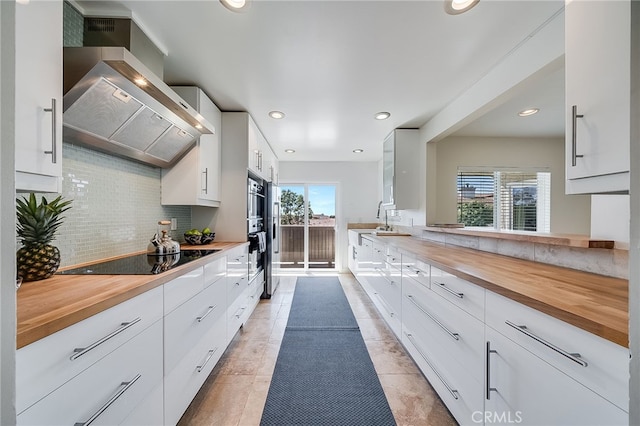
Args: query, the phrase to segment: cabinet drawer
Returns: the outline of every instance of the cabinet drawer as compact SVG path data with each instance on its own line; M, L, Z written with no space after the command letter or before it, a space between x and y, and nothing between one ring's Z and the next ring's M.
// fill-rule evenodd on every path
M59 388L18 416L18 425L70 425L92 421L91 425L110 425L121 424L130 413L162 383L162 321L157 321L143 332Z
M16 403L17 413L21 412L126 342L156 321L162 319L162 288L158 287L35 342L16 351ZM76 348L85 350L76 352Z
M386 250L385 261L390 265L398 269L399 271L402 267L402 262L401 264L402 258L400 252L395 249L391 247L387 246Z
M164 314L166 315L198 293L204 288L204 276L203 267L199 267L163 285L164 291Z
M485 290L481 287L434 267L431 267L431 289L436 293L477 318L484 321L485 309Z
M561 371L626 411L628 410L629 350L623 347L538 311L491 292L487 291L486 297L487 305L486 323L490 326Z
M205 287L210 285L219 280L225 277L227 272L227 261L226 257L221 257L204 266L204 283Z
M430 265L423 262L412 256L406 254L402 254L402 276L411 278L415 280L428 288L430 287Z
M218 281L167 315L164 320L165 346L165 357L164 361L165 371L171 371L180 360L208 331L219 318L223 318L226 310L226 299L224 281Z
M405 328L402 334L402 341L404 346L457 421L461 424L474 424L471 419L474 413L482 413L484 405L483 394L483 381L469 374L465 374L465 370L461 369L458 363L454 362L447 357L441 357L428 349L436 346L433 341L427 341L416 336L410 328Z
M226 334L224 318L220 318L193 347L188 348L189 350L175 366L174 368L166 373L164 391L164 395L165 425L175 425L178 421L226 349Z
M483 380L482 372L484 367L483 363L484 351L484 324L475 318L448 302L443 300L431 291L424 291L414 287L404 286L403 307L403 323L412 330L414 334L423 338L430 343L430 350L441 359L454 359L466 373L473 376L479 381Z
M372 245L373 259L375 262L380 263L385 261L386 259L386 246L379 243L374 242Z
M575 426L628 425L628 414L613 404L496 331L488 328L486 333L487 343L487 379L486 388L490 389L489 398L485 400L485 413L489 413L487 424L492 423L530 425L534 426L547 425ZM498 420L501 414L503 420Z

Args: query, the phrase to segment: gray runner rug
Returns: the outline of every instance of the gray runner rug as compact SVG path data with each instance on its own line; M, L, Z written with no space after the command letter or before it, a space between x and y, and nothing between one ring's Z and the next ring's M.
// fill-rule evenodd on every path
M351 309L337 277L298 277L289 318L275 367L261 421L261 426L325 425L364 426L379 426L396 425L395 421Z

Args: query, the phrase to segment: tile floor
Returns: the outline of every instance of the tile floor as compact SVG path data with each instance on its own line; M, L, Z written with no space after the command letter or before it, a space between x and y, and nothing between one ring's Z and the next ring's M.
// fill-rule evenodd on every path
M289 275L281 278L280 285L271 300L262 300L244 326L238 333L179 422L179 426L236 426L248 426L259 425L271 378L286 325L297 276ZM350 274L337 274L353 311L397 423L401 426L444 426L457 424L451 415L395 337L355 278Z

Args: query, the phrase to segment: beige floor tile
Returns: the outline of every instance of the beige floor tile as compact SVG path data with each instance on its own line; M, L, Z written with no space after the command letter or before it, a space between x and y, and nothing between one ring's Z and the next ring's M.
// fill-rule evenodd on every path
M358 318L357 320L362 336L365 341L369 340L388 341L396 341L396 338L392 331L383 319L375 318Z
M276 363L281 343L280 341L271 342L270 340L264 352L258 369L256 372L256 376L268 376L270 377L273 373Z
M238 334L238 337L243 340L249 339L254 340L268 340L277 318L258 318L251 316L246 322Z
M269 342L281 342L283 338L288 320L288 318L278 318L275 322L269 337Z
M221 367L220 375L256 375L261 363L262 358L268 346L268 341L264 340L240 339L233 345L231 352L227 351L220 361Z
M364 342L368 348L370 356L378 375L387 374L419 374L418 368L397 340L386 341L368 340Z
M379 377L398 426L445 426L457 424L435 392L421 374L396 374L386 375L382 374Z
M255 376L251 375L237 376L216 375L212 374L202 387L200 391L179 422L178 426L209 426L213 425L228 426L237 425L241 418L251 391Z
M260 422L264 408L271 380L271 376L265 376L257 375L252 385L251 391L247 399L244 410L238 424L240 426L255 426L260 424Z

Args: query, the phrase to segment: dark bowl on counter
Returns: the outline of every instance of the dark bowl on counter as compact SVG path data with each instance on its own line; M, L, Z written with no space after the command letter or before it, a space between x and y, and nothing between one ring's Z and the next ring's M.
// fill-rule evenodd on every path
M185 242L191 245L202 245L211 243L214 239L216 233L208 233L204 234L184 234Z

